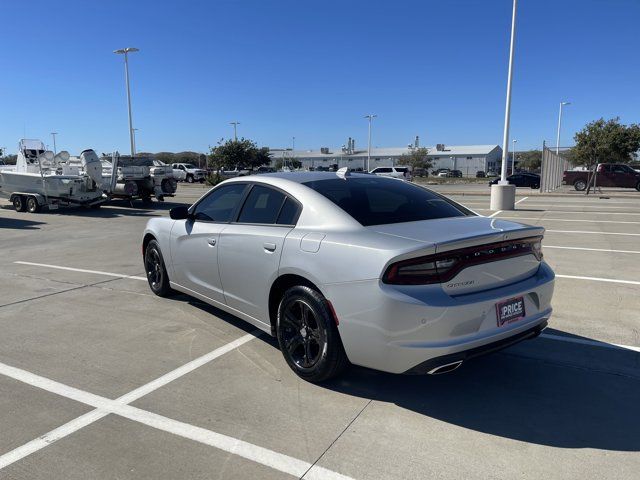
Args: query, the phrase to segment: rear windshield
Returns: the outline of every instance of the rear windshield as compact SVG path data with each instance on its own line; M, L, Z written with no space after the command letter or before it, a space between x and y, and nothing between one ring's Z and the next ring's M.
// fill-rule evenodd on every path
M365 177L352 177L345 179L326 179L302 183L323 195L337 205L364 226L399 223L471 215L473 213L428 190L403 181L373 176Z

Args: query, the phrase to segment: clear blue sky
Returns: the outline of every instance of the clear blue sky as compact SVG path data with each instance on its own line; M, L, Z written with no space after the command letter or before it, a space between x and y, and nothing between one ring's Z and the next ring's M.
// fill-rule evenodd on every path
M106 1L2 1L2 46L0 50L0 144L13 152L20 137L39 138L50 144L49 131L59 131L58 147L77 155L82 148L129 151L123 59L111 51L130 45L142 49L130 57L134 121L138 131L138 149L148 151L206 150L208 145L233 134L229 121L240 120L239 134L273 147L290 145L293 135L299 148L342 145L350 135L361 148L366 142L366 112L379 114L374 124L374 146L403 146L419 134L423 144L501 144L502 135L512 0L337 1L329 0ZM620 116L624 123L640 122L639 0L519 0L511 130L519 149L538 147L544 138L554 144L559 100L572 100L564 116L563 144L569 144L575 131L594 118Z

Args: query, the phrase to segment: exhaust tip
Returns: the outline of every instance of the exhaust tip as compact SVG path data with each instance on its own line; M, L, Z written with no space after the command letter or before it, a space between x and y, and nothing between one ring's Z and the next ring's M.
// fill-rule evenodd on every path
M444 364L434 368L426 373L430 375L435 375L448 373L454 371L462 365L463 361L461 360L455 362Z

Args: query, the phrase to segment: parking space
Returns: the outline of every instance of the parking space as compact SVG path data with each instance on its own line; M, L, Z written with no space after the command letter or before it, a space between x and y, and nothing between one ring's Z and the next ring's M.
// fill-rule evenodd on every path
M488 195L461 195L457 186L451 197L484 215L545 226L544 257L558 274L550 328L539 338L477 360L448 375L422 377L390 375L354 367L339 379L320 386L301 381L286 365L274 341L233 316L182 295L166 299L152 295L145 281L140 252L140 234L148 217L167 214L171 206L195 201L207 187L182 185L173 201L143 209L114 204L95 211L65 211L35 215L19 214L0 201L0 329L0 478L358 478L636 478L640 467L640 417L636 414L640 398L640 200L612 197L608 199L533 195L519 190L517 211L490 212Z

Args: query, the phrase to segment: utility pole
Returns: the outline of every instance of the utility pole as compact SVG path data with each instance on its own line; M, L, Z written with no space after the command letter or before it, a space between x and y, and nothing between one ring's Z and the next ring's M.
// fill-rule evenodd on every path
M241 123L237 121L230 122L230 124L234 126L234 141L237 141L237 125L238 125Z
M132 119L131 99L130 90L129 73L128 66L128 53L138 52L139 49L131 47L117 50L115 50L114 53L124 55L125 68L126 90L127 94L128 110L129 130L130 142L131 156L134 157L135 155L134 134L133 132Z
M51 135L53 139L54 153L55 156L57 154L56 139L56 135L59 133L57 132L51 132Z
M569 105L572 103L570 102L560 102L559 111L558 123L557 132L556 153L557 154L559 154L560 136L561 130L561 126L563 107L565 105Z
M368 173L370 170L370 165L371 143L371 136L372 122L373 118L375 118L378 116L375 114L369 114L364 116L364 118L368 118L368 143L367 160L366 169Z

